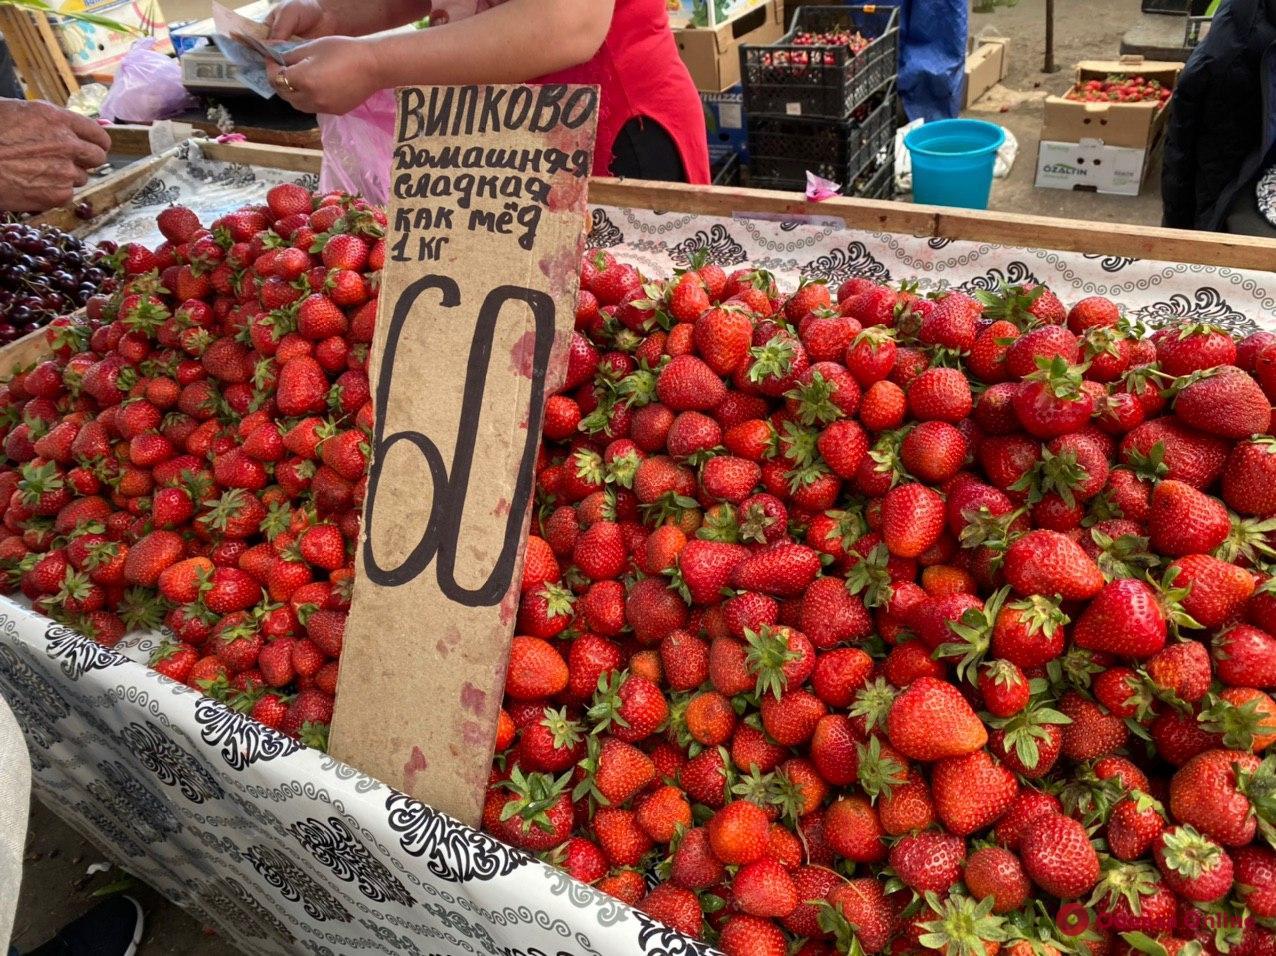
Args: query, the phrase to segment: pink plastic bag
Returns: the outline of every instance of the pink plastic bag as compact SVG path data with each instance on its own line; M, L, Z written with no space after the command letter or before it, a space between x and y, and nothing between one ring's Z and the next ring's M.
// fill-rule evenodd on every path
M360 195L374 203L383 204L387 202L396 115L396 100L394 90L383 90L374 94L349 113L339 116L322 114L318 117L323 153L319 188L324 191L337 190Z
M172 116L197 105L198 101L187 92L181 81L181 68L176 59L154 52L155 37L144 37L133 44L121 61L109 91L99 111L102 118L110 122L150 122Z

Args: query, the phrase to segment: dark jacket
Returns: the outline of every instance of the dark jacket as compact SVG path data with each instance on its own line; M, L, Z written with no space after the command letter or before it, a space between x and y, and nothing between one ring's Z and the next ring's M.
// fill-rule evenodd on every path
M1276 137L1276 6L1276 0L1224 0L1204 41L1191 54L1173 95L1163 161L1162 188L1164 224L1171 227L1218 231L1234 198L1270 160Z

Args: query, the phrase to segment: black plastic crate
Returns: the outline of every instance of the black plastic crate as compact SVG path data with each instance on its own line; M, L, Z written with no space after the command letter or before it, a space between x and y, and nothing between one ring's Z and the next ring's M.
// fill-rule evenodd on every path
M869 199L891 199L894 195L894 151L892 146L890 152L879 165L876 170L866 170L846 194Z
M739 152L732 151L711 164L711 184L715 186L735 186L740 185L742 166Z
M865 170L873 165L880 156L893 150L897 104L893 85L888 85L858 109L864 116L835 122L748 114L748 137L751 180L805 185L807 170L847 187Z
M848 197L872 199L891 199L894 195L894 150L892 145L888 152L863 171L850 182L843 186L841 194ZM751 176L749 186L756 188L791 192L804 193L806 188L805 180L775 179L763 177Z
M741 45L740 50L744 105L747 115L845 119L884 84L894 80L898 71L898 12L895 6L867 5L800 7L795 11L789 33L772 45ZM798 33L825 33L840 29L857 30L871 42L856 54L847 46L800 45L794 42Z

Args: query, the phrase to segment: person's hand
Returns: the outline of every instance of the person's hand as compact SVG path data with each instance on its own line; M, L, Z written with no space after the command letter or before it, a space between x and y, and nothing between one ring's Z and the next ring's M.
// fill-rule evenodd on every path
M372 39L335 36L321 38L301 45L285 54L286 66L268 62L267 68L270 81L279 95L297 109L308 113L344 114L358 106L380 88L375 77L377 63Z
M268 40L286 40L296 37L312 39L340 32L328 11L315 0L286 0L270 11L264 22L270 29Z
M75 189L87 183L88 171L105 164L111 141L105 130L93 120L43 101L4 99L0 101L0 199L0 209L13 212L40 212L70 202Z

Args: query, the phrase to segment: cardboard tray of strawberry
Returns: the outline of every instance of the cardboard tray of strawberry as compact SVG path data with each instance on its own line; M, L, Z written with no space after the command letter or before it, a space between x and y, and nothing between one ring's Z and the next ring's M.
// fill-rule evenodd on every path
M1238 953L1271 946L1270 766L1262 762L1276 661L1269 595L1236 562L1265 567L1264 521L1274 514L1268 442L1273 331L1234 337L1182 319L1213 319L1250 334L1270 311L1271 274L1097 257L1117 240L1093 234L1092 256L1013 248L1041 224L1001 223L1004 247L987 244L991 220L968 218L957 241L937 212L846 201L814 205L742 190L712 194L599 182L567 389L549 401L540 485L556 499L538 512L528 553L497 777L482 832L468 828L298 742L317 739L331 667L291 652L332 648L344 591L292 593L249 623L242 563L226 524L245 517L240 470L270 463L282 489L299 434L270 435L236 426L242 444L201 448L225 506L182 518L182 500L147 488L146 521L209 527L211 578L153 571L167 540L133 541L118 514L94 514L89 469L57 467L70 427L32 436L30 423L54 414L69 370L85 404L126 441L130 468L162 469L174 456L147 461L178 422L129 423L150 406L193 418L203 403L147 385L129 411L102 412L125 365L65 355L10 384L3 400L24 413L4 426L11 500L0 558L19 564L17 585L68 627L7 598L0 607L0 686L28 733L40 797L133 870L249 952L709 952L667 925L740 953L846 951L853 926L861 951L1074 951L1073 919L1088 918L1104 952L1167 951L1196 936L1213 953L1215 925ZM295 173L207 160L193 145L108 224L119 238L180 237L249 201L284 219L306 194ZM133 279L135 337L87 344L123 359L139 348L196 348L205 373L219 350L151 319L176 303ZM153 633L126 636L98 597L145 625L151 586L220 613L217 623L180 610L166 621L188 644L142 668L162 640ZM312 482L318 525L286 528L310 577L341 582L344 570L314 528L348 529ZM1168 252L1205 261L1234 248L1150 231ZM81 516L104 524L49 552L49 536ZM1140 341L1098 284L1132 313L1167 330ZM173 285L216 301L215 279L177 270ZM222 395L214 416L240 416L234 378L214 378ZM68 465L101 430L73 417ZM298 690L292 702L241 692L251 680ZM319 257L326 267L365 275L375 261L344 270L345 239ZM845 218L931 236L847 231ZM899 288L913 274L940 290L933 300ZM824 221L768 223L755 215L800 212ZM267 650L291 639L288 680ZM297 316L299 339L307 338L328 313ZM200 683L263 721L181 685ZM723 199L746 220L704 216ZM688 270L652 293L629 264L654 281ZM342 460L322 450L314 464L337 473ZM543 853L578 881L508 845ZM229 205L200 205L210 183ZM131 267L141 275L153 264L139 248ZM364 305L347 304L350 337Z

